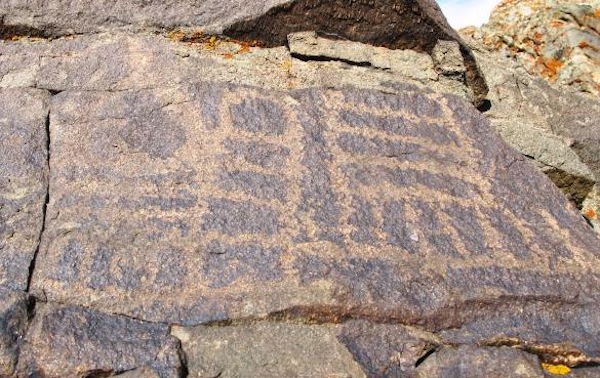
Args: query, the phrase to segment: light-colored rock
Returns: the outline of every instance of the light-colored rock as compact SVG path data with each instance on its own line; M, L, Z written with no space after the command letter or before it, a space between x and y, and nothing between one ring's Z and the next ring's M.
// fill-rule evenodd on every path
M493 12L488 23L482 29L483 41L488 47L518 60L532 74L541 76L552 82L567 86L596 95L600 95L600 1L506 0L501 3Z
M187 357L189 377L218 377L222 378L253 377L328 377L363 378L367 377L352 355L336 337L336 326L303 325L271 323L253 325L200 327L188 329L174 329L171 334L182 339L182 347Z
M600 176L600 122L600 101L591 97L574 91L568 87L551 84L538 77L528 74L521 65L506 58L490 52L479 42L476 30L466 30L466 39L475 52L480 66L485 73L491 89L489 93L490 109L485 113L494 128L514 147L525 155L534 159L534 163L554 181L582 212L586 218L598 213L597 189L593 190ZM598 232L597 220L593 218L592 223Z
M497 348L478 348L469 346L457 347L444 347L427 358L417 369L417 376L421 378L441 378L490 377L539 378L545 378L538 359L534 356L519 350L507 347Z

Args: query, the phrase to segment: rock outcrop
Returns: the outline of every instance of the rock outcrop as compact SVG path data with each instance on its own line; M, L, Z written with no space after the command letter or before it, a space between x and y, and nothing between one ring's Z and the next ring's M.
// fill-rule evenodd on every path
M494 133L473 105L482 94L473 83L472 53L459 37L454 38L433 2L406 2L391 10L382 1L380 12L401 12L406 18L394 33L429 29L415 40L409 51L325 38L320 21L297 18L308 2L270 3L225 14L208 1L198 10L150 1L136 13L125 0L114 5L128 10L118 20L103 13L104 3L73 2L62 19L56 16L66 3L58 1L41 16L35 3L14 1L4 11L0 57L0 150L6 158L0 159L0 249L3 269L0 274L0 375L11 377L105 377L264 376L444 377L447 370L476 377L502 374L541 377L545 366L580 369L600 362L600 237L591 230L556 187ZM285 35L286 46L260 47L251 27L257 19L278 31L278 16L306 24ZM361 1L352 6L334 9L343 21L364 13ZM178 27L192 25L229 33L229 37ZM357 30L347 38L381 45ZM378 20L376 12L358 20Z
M550 81L563 85L571 86L575 89L600 96L600 2L596 0L557 1L543 0L504 0L493 12L488 23L481 30L484 42L487 46L508 56L515 58L532 74L541 76Z
M590 224L600 232L599 218L600 206L599 188L600 166L600 101L587 92L594 92L589 85L600 71L600 60L590 58L582 63L581 53L592 57L585 46L578 48L564 46L573 35L596 33L594 26L599 16L578 18L558 16L568 9L597 13L598 2L562 1L558 2L536 1L505 1L498 6L487 25L480 30L468 28L461 31L473 50L491 88L489 93L490 109L486 113L492 124L512 146L528 157L559 186L580 210ZM562 64L554 66L559 74L549 77L537 64L550 58L544 55L559 51ZM523 43L532 48L521 50L517 48ZM538 42L532 37L532 33L538 36ZM578 73L569 66L582 70ZM588 26L583 25L581 19L586 21ZM568 80L556 79L569 76Z

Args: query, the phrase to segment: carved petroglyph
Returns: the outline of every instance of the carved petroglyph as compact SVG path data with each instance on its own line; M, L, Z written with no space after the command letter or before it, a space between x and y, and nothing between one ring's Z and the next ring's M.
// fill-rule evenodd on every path
M467 284L447 280L449 269L492 269L500 264L510 272L536 273L553 264L566 271L571 268L546 257L547 248L560 249L573 267L580 266L587 253L576 244L582 239L575 229L558 231L566 216L542 205L515 200L526 185L521 178L508 185L496 179L511 164L522 170L531 169L491 134L473 109L459 113L453 98L407 92L394 97L373 92L311 90L269 94L254 88L208 84L175 88L160 95L151 91L104 93L62 93L53 99L51 168L56 172L51 181L49 220L39 259L48 269L36 271L33 288L53 300L96 307L151 320L182 323L262 314L282 310L282 306L369 306L371 312L383 308L398 314L433 313L452 303L454 293ZM480 285L482 292L515 294L492 279ZM76 104L83 95L97 106L84 114L78 113ZM175 137L156 133L162 126L182 134ZM151 115L142 119L127 115L148 108ZM414 275L427 276L430 288L416 283Z

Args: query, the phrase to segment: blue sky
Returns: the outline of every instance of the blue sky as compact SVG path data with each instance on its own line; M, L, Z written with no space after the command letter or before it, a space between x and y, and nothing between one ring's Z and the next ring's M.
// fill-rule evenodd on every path
M480 26L484 23L486 23L492 10L500 1L498 0L437 0L451 26L452 26L456 29L471 25Z

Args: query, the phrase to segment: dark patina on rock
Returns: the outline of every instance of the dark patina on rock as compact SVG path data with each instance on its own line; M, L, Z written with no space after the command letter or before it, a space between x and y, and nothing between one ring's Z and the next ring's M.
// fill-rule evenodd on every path
M406 91L397 96L362 90L307 90L279 92L229 85L203 84L156 90L64 92L52 97L50 125L52 173L46 227L32 282L33 293L44 300L129 316L142 320L181 325L215 324L243 320L307 319L319 323L337 323L360 318L374 323L412 325L433 333L456 329L438 343L511 343L527 351L575 364L598 361L600 326L593 325L600 310L600 244L597 235L588 229L549 180L497 137L473 107L455 97ZM378 359L365 353L379 338L348 330L338 338L370 372L386 369L385 361L394 361L394 348ZM412 359L418 359L433 344L417 340ZM559 346L566 341L574 347L567 350ZM508 313L514 328L506 327Z
M48 114L49 93L45 91L26 89L0 89L0 261L0 286L7 287L16 290L27 290L29 269L38 246L42 229L48 182L47 139L46 126Z
M168 334L168 326L161 324L152 324L122 316L105 314L78 307L37 304L37 313L31 325L20 354L17 376L22 377L109 377L137 369L147 371L147 377L157 376L161 378L177 378L182 376L183 371L178 340Z
M162 31L185 27L201 28L206 34L221 34L243 40L257 41L266 46L284 46L288 34L303 31L314 31L327 38L344 39L397 49L412 49L434 55L434 50L439 41L456 41L460 46L460 52L467 70L464 80L473 93L475 103L479 104L484 100L488 90L485 80L470 49L455 30L451 29L435 0L399 1L386 0L334 1L312 0L263 0L256 2L247 2L208 0L200 2L189 0L152 0L141 2L130 0L101 0L69 1L51 0L41 3L24 0L15 0L8 2L0 3L0 39L9 39L20 35L46 37L95 33L112 30L138 31L143 30Z

